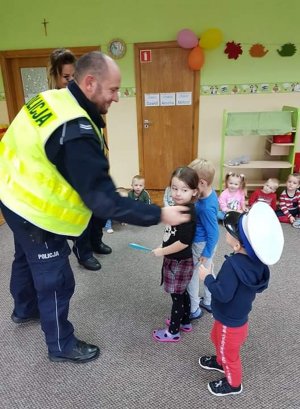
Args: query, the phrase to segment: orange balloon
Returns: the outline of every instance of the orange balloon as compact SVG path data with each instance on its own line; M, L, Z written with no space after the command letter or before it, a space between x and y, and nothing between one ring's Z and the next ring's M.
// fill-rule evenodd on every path
M205 57L204 52L202 48L198 46L192 49L192 50L189 54L188 58L188 62L189 68L191 68L193 70L200 70L202 66L203 66L205 61Z

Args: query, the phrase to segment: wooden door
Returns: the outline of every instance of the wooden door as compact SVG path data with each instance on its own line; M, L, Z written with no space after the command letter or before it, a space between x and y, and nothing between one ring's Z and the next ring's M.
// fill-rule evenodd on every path
M37 93L45 90L48 88L47 77L47 68L49 61L49 57L54 48L47 48L43 49L18 50L8 51L4 51L0 52L2 72L8 112L10 123L24 104L25 100ZM99 50L99 46L89 46L87 47L71 47L69 48L77 58L87 52ZM30 82L30 90L25 81Z
M197 156L198 136L199 96L199 71L193 71L188 68L188 55L190 51L180 48L176 42L166 42L164 43L149 43L135 44L135 60L138 127L139 156L140 172L145 178L147 189L164 189L169 183L171 174L176 167L186 165Z

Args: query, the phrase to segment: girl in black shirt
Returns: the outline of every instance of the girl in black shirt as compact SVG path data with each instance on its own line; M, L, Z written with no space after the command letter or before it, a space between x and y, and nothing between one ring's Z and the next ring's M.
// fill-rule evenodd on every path
M173 173L171 179L171 184L172 198L176 205L185 205L189 207L191 215L191 220L187 223L175 226L166 225L164 234L162 247L159 247L153 250L154 256L164 256L162 271L162 279L165 291L171 294L173 303L171 313L171 318L166 320L167 328L153 331L153 337L156 341L163 342L176 342L180 341L180 329L185 332L190 332L192 328L190 321L190 299L187 290L187 286L191 279L193 272L192 246L196 225L196 216L193 202L197 196L199 179L197 173L192 169L188 167L179 167Z

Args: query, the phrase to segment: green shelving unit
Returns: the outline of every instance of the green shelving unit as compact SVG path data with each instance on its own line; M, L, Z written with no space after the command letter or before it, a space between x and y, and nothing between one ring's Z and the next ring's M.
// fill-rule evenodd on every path
M280 186L284 186L287 175L293 171L295 154L295 150L300 130L300 123L299 119L300 109L295 107L287 106L283 106L281 111L241 112L230 112L224 111L223 118L220 163L220 170L219 191L223 190L224 177L226 173L230 171L244 174L246 178L246 182L248 190L253 190L262 185L267 178L272 177L277 177L280 181ZM292 142L288 143L273 143L273 135L283 135L292 133ZM229 166L228 161L241 156L248 156L250 159L248 163L243 163ZM230 143L236 145L230 152ZM232 157L232 151L240 152ZM255 142L257 142L258 149Z

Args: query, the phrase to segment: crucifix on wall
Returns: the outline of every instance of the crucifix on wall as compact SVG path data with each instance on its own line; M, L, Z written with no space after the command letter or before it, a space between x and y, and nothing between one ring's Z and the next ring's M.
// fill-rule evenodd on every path
M43 24L45 33L45 36L47 36L47 24L49 24L49 23L44 17L44 19L41 24Z

